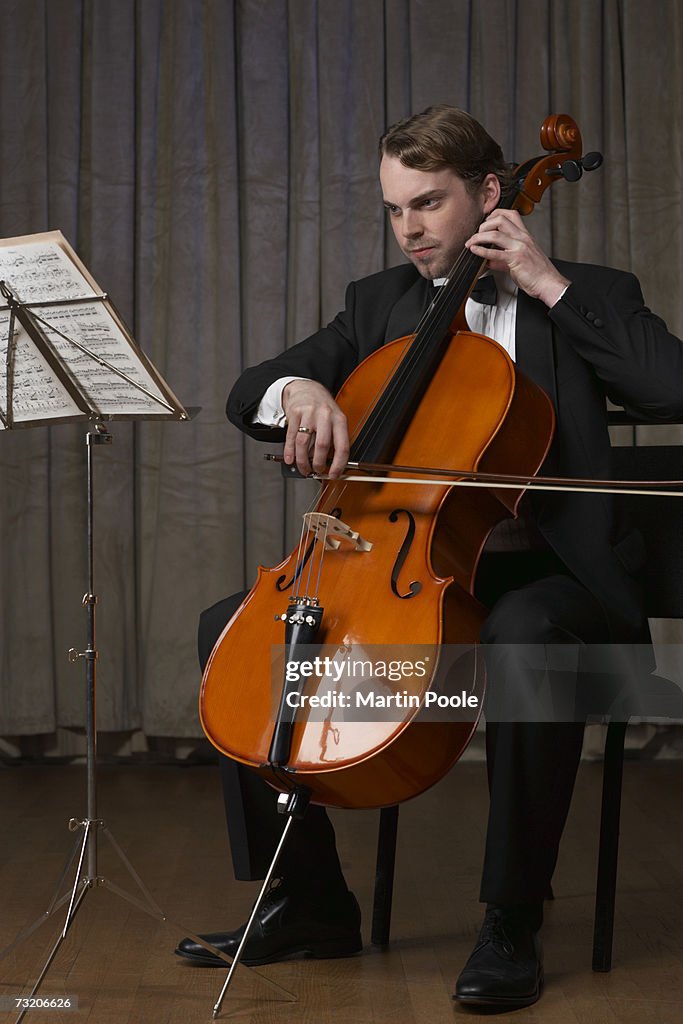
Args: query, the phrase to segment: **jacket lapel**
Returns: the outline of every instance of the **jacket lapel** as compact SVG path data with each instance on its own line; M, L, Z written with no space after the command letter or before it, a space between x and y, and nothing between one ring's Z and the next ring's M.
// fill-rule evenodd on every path
M416 280L411 286L395 304L390 314L384 338L385 343L415 332L418 323L434 294L434 287L432 283L418 274Z

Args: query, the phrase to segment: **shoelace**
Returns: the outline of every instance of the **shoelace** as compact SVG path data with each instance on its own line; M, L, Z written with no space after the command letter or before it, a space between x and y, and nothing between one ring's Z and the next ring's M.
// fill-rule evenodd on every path
M267 891L264 896L259 909L259 915L264 910L279 900L285 895L284 882L283 878L273 878Z
M514 953L514 945L510 937L506 932L502 916L499 912L489 910L486 914L477 946L480 948L488 943L498 946L505 955L510 956Z

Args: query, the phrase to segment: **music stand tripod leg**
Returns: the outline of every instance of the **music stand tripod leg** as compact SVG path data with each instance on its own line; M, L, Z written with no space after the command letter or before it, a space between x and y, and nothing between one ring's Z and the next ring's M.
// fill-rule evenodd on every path
M0 951L0 962L7 956L53 915L65 902L71 898L71 891L62 893L63 883L79 849L83 849L83 839L77 838L68 857L60 875L52 897L45 911L35 920L21 931L18 934L10 944ZM75 823L75 819L71 819L69 826L71 830L75 831L71 824Z
M288 835L295 820L303 817L307 808L312 793L304 786L297 786L288 793L281 793L278 798L278 813L288 816L272 860L248 920L241 940L234 957L222 989L213 1008L213 1019L217 1017L220 1012L223 1001L235 971L241 959L243 950L260 907L272 880ZM288 993L292 999L297 999L292 994Z
M46 910L31 924L22 930L9 945L0 952L0 960L4 959L7 955L15 949L43 924L62 906L69 901L66 917L60 933L60 938L48 960L48 966L61 941L65 937L80 900L77 896L79 884L83 883L84 888L88 888L90 880L81 874L89 836L89 830L88 823L77 822L75 818L69 821L69 830L74 831L79 827L85 827L83 839L76 841L59 878L56 888ZM73 886L61 895L63 882L79 848L80 850ZM35 989L44 976L45 971L42 971ZM30 995L36 995L34 990Z
M92 886L92 880L83 878L82 888L70 906L64 926L53 946L30 993L26 998L30 1000L36 995L62 943L66 937L68 930L76 915L86 894ZM15 1024L20 1024L29 1009L23 1009L15 1020Z
M91 823L87 822L86 824L73 886L71 893L67 893L57 906L69 899L69 904L63 927L47 957L30 993L27 998L32 999L38 991L62 943L66 937L69 929L84 898L93 883L92 878L82 877L82 870L86 852L89 845ZM16 1019L15 1024L20 1024L28 1010L24 1008ZM77 891L81 885L80 893ZM47 915L43 915L46 920Z

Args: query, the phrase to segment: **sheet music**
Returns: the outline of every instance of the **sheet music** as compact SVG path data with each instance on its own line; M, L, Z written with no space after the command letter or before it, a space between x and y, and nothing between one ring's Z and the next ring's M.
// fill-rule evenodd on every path
M22 303L77 298L95 294L93 290L75 265L57 243L44 241L6 247L0 246L0 280L8 281Z
M125 336L101 302L59 307L32 307L40 327L92 406L103 415L142 415L168 412L168 406L160 390L136 357ZM103 366L71 342L76 342L101 358L151 393L146 394L107 367Z
M59 306L43 306L39 304L93 296L97 293L64 249L69 246L57 232L54 239L45 235L38 241L9 240L10 244L0 246L0 280L6 281L21 303L30 303L30 312L36 325L60 358L64 369L95 412L104 417L166 415L174 409L145 365L143 358L105 303L99 300ZM83 414L22 326L15 317L15 341L11 375L13 420L18 423L39 419L84 418ZM8 333L11 311L0 309L0 411L7 420L8 386ZM89 352L103 360L104 364L95 360ZM0 307L7 301L0 295Z
M15 343L12 404L13 418L16 423L27 422L37 419L56 419L70 417L84 418L79 408L19 323L15 319L14 339ZM0 422L0 429L4 429L8 413L7 374L7 353L10 315L8 310L0 310L0 412L3 418Z

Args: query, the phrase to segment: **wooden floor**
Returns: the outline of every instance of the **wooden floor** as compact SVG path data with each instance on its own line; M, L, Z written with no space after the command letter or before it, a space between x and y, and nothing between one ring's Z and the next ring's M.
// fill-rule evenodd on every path
M79 1013L35 1012L26 1021L102 1024L208 1024L225 972L191 967L172 954L185 928L200 931L236 926L245 916L255 886L231 881L217 771L206 767L132 767L101 768L98 811L167 915L181 926L156 921L107 889L90 889L40 992L46 996L77 995ZM260 969L263 974L298 996L289 1003L247 969L239 969L219 1019L285 1024L440 1024L480 1016L455 1007L451 999L454 980L473 943L480 921L477 891L486 806L484 765L462 764L427 795L402 807L391 949L384 951L368 946L361 956L345 960L290 962ZM614 969L610 974L595 974L590 969L600 765L583 764L555 882L556 899L545 915L546 992L536 1007L498 1016L524 1024L679 1024L683 1019L683 761L626 764ZM83 768L52 766L0 768L0 790L5 840L0 851L0 948L46 909L74 838L65 830L68 818L85 814ZM369 942L377 813L345 812L334 815L347 877L364 910L364 935ZM58 930L57 914L0 962L0 996L18 995L34 979ZM130 891L135 888L113 851L101 841L99 874Z

